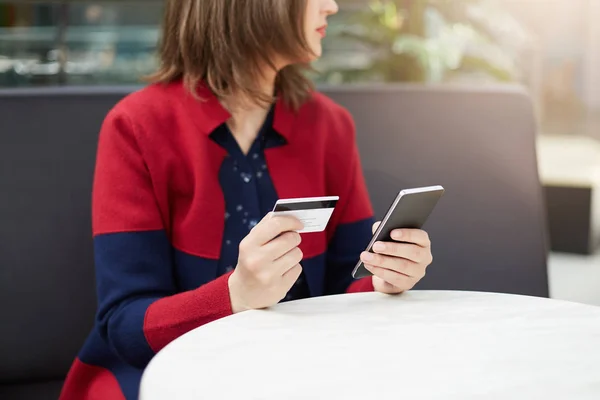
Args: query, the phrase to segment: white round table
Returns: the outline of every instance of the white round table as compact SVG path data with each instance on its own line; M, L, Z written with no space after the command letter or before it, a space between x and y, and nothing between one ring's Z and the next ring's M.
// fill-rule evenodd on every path
M316 298L281 304L269 310L244 312L203 326L172 342L151 361L142 378L140 396L141 400L188 399L403 399L600 399L600 307L524 296L463 292L415 291L396 296L366 293Z

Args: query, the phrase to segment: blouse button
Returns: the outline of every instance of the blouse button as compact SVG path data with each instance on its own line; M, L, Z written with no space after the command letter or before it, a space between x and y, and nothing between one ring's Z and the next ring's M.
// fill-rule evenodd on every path
M249 183L252 179L252 178L251 174L245 173L243 173L240 175L242 179L245 183Z

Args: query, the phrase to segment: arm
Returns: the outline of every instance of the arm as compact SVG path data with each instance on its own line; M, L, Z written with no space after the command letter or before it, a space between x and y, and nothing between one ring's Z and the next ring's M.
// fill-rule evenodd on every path
M339 193L340 198L328 229L327 267L325 285L325 294L338 294L346 292L356 292L373 291L372 277L368 277L358 280L354 280L351 275L353 269L360 257L361 252L365 249L372 236L372 228L374 221L373 212L362 170L359 153L355 140L355 127L351 116L346 110L342 110L336 122L340 131L345 133L343 140L337 140L336 146L328 146L331 150L328 156L328 165L332 168L327 173L327 178L330 183L330 193Z
M143 152L134 128L126 116L114 109L107 117L100 134L93 192L93 210L94 240L98 303L97 321L102 337L121 358L136 367L143 368L157 351L179 336L201 325L231 314L228 286L229 274L191 291L179 293L173 277L174 273L173 251L157 203L150 176L143 158Z

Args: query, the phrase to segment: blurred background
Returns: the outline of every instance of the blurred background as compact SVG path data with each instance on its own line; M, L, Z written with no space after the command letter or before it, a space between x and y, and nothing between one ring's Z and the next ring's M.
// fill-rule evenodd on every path
M600 3L596 0L339 0L341 12L332 19L324 57L315 65L320 73L314 77L318 83L341 84L373 82L468 83L519 82L526 86L535 98L541 124L540 133L578 135L600 138L600 28L592 21L600 15ZM14 87L50 85L114 85L139 83L139 76L152 71L156 65L155 53L163 1L146 0L140 1L0 1L0 87Z
M522 85L533 99L537 122L539 172L546 191L552 254L549 267L554 296L600 305L600 259L597 250L600 239L600 26L600 0L338 0L341 12L332 18L325 44L324 57L315 64L314 80L321 85L363 85L387 83L409 83L419 85ZM58 86L127 86L141 84L140 76L153 71L156 65L155 53L163 1L0 1L0 89Z

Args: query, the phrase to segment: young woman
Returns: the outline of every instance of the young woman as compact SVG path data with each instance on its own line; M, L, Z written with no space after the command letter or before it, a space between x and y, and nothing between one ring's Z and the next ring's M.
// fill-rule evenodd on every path
M335 0L168 0L160 55L161 66L148 87L125 98L109 113L101 129L93 194L93 223L99 305L94 328L68 375L61 399L136 399L142 371L156 352L185 332L234 313L273 306L281 301L348 292L375 291L391 294L409 290L422 278L432 258L427 234L419 230L396 231L393 238L402 242L378 243L375 256L362 253L372 234L372 211L361 170L352 118L346 110L314 91L300 69L321 55L328 17L338 11ZM325 233L295 234L302 224L294 218L272 217L268 214L278 198L307 197L334 195L341 197ZM375 276L352 282L351 271L360 256Z

